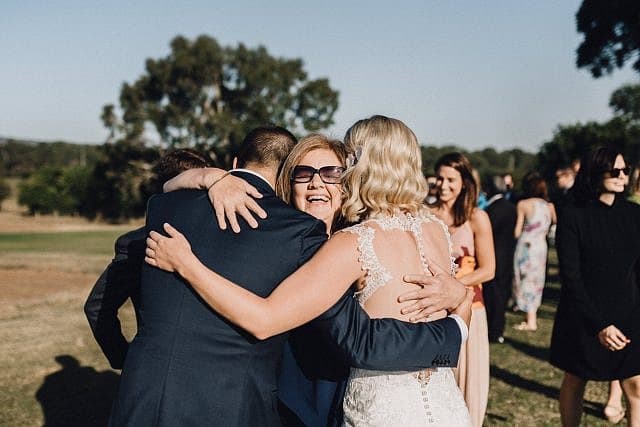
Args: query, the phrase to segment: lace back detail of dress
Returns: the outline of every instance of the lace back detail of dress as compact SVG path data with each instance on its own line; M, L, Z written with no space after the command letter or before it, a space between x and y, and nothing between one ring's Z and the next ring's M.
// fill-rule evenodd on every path
M363 269L367 274L365 280L365 287L356 293L359 302L362 306L373 293L390 281L393 277L385 267L380 263L375 251L373 244L375 236L375 229L368 224L375 222L383 231L398 230L409 232L413 235L423 271L429 275L429 270L423 240L422 225L429 222L436 222L441 225L447 237L450 256L452 248L451 238L445 224L429 212L418 216L410 214L387 216L370 219L364 222L342 230L358 235L358 248L360 255L359 260ZM451 273L455 273L455 263L452 258Z
M344 230L358 235L358 249L360 253L359 259L363 270L367 273L365 281L365 286L361 291L355 292L360 304L364 305L365 301L378 289L383 286L392 279L392 276L380 263L373 247L373 242L375 235L375 229L369 227L364 224L358 224Z

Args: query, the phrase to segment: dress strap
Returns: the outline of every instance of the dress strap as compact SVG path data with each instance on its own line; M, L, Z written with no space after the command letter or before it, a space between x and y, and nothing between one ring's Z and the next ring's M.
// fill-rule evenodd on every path
M430 220L439 224L443 230L447 239L448 245L450 264L450 274L454 277L458 269L455 257L453 253L453 243L451 234L447 225L439 218L434 214L432 212L428 212L426 215Z
M365 287L356 293L359 304L364 305L367 299L378 289L386 284L393 276L380 263L374 250L373 243L375 236L375 229L362 223L342 230L342 231L352 233L358 235L358 249L360 254L359 258L362 268L366 273L365 282Z

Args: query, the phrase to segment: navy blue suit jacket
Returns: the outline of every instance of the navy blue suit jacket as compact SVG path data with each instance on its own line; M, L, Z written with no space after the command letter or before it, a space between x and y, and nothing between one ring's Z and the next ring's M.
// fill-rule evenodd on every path
M94 336L113 369L122 369L129 345L123 334L118 316L119 309L123 306L127 299L131 299L138 323L139 323L139 309L140 279L144 256L146 234L144 226L126 233L116 239L115 246L115 255L112 261L100 276L94 285L84 305L84 311Z

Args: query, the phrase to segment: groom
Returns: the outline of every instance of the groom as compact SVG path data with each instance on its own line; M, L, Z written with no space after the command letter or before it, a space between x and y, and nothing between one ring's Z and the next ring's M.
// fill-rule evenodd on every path
M260 341L230 323L211 310L188 285L176 275L144 265L142 275L140 306L141 326L129 349L122 373L120 390L112 411L110 422L112 426L181 425L276 426L281 424L277 411L277 371L287 333ZM156 196L150 201L147 216L147 230L162 230L162 223L168 222L179 228L189 241L194 252L204 264L261 296L267 296L274 287L311 257L326 239L323 223L287 205L275 195L273 188L279 167L296 141L287 130L277 127L263 127L252 130L244 140L237 158L239 169L232 172L259 190L263 197L257 201L268 214L258 228L238 234L219 228L205 192L189 190L177 191ZM415 370L426 367L455 365L466 325L451 317L429 323L411 324L389 319L369 319L349 292L338 303L314 321L314 340L325 345L338 361L365 369L392 370Z

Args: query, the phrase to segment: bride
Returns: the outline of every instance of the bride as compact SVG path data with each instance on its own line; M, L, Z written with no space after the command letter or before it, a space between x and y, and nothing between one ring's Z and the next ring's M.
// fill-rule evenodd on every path
M151 231L145 261L162 269L180 274L214 310L259 338L264 339L299 326L320 315L334 304L352 284L356 285L358 301L372 318L389 317L407 321L413 320L410 315L402 313L398 298L411 285L401 280L407 271L430 274L453 274L451 243L446 226L422 204L427 187L421 171L421 153L416 137L408 127L398 120L379 115L356 122L347 132L345 140L348 149L355 154L355 164L347 170L343 178L345 193L342 213L346 221L357 224L337 232L314 257L281 283L267 298L262 298L231 282L204 266L193 253L188 242L179 231L165 223L166 237ZM450 368L436 368L415 372L380 372L352 368L343 404L345 425L387 426L391 425L414 426L435 425L470 426L469 414ZM466 319L470 309L471 295L468 291L466 301L458 308ZM431 320L447 314L443 312L432 315ZM393 346L393 343L380 342L381 346Z

